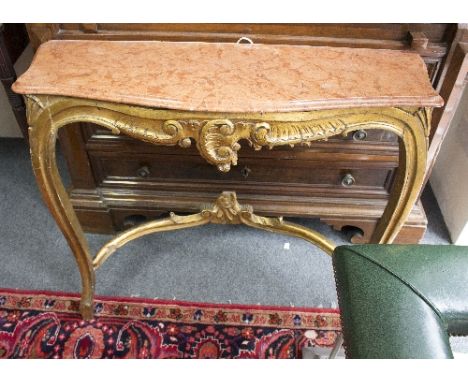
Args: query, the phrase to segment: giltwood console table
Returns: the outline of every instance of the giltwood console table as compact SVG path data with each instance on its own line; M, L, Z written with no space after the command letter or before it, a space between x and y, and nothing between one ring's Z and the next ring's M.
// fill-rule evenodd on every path
M293 46L195 43L81 41L50 41L40 47L30 68L14 85L13 90L25 95L30 133L32 164L44 199L72 249L80 270L83 291L80 309L84 319L92 318L95 271L112 253L127 242L147 234L213 223L245 224L253 227L295 236L316 244L328 253L333 252L334 244L318 233L279 218L267 218L255 215L250 207L238 204L235 193L226 191L211 205L202 207L200 213L186 216L171 214L169 218L149 222L123 232L110 241L92 259L82 230L59 176L55 158L55 146L58 129L73 122L91 122L109 129L116 134L125 134L152 144L187 147L195 143L201 156L224 173L236 164L242 140L259 150L263 147L304 144L361 129L385 129L400 137L400 165L392 195L372 239L376 243L391 243L404 222L420 191L426 165L427 143L432 108L442 106L442 100L432 88L423 62L417 54L381 50Z

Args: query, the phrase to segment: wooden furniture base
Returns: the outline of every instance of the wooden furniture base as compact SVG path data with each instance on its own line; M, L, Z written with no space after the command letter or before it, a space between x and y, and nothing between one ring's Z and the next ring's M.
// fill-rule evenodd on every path
M164 192L129 190L124 193L121 189L99 188L98 193L96 190L74 189L70 194L72 205L84 230L91 233L113 234L147 221L169 215L167 211L173 211L177 213L192 213L198 210L198 206L211 202L217 194L207 192L194 194L193 192ZM252 206L256 213L269 216L279 216L319 218L323 222L338 230L343 231L352 243L368 243L387 204L387 199L347 199L345 204L342 198L312 197L307 198L299 197L268 196L253 194L247 195L237 191L239 199ZM427 219L421 202L418 200L393 243L413 243L422 239L427 227Z
M398 165L398 137L391 132L379 130L354 132L344 136L334 137L325 142L311 142L309 146L299 147L278 146L273 150L256 151L244 145L236 167L227 173L222 173L198 156L197 148L186 148L155 146L124 136L113 135L107 129L97 128L88 123L77 126L65 126L60 137L61 148L65 153L72 180L70 191L73 205L85 230L89 232L114 233L128 227L130 224L174 211L183 213L194 212L194 206L188 205L187 200L202 203L210 201L222 190L233 190L260 213L278 216L310 217L317 218L339 229L362 234L353 236L352 242L368 242L388 200ZM412 243L419 242L428 224L419 202L417 207L410 215L397 242ZM352 175L350 184L343 182ZM267 208L268 200L275 208Z

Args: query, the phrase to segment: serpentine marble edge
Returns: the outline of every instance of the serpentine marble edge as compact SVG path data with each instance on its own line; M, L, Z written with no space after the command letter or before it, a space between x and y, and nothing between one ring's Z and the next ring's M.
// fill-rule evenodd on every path
M18 79L12 88L16 93L59 95L143 106L191 111L247 113L254 112L285 112L354 107L416 106L438 107L444 102L431 86L424 63L418 54L410 52L371 49L220 43L137 41L80 41L56 40L44 43L39 49L29 70Z

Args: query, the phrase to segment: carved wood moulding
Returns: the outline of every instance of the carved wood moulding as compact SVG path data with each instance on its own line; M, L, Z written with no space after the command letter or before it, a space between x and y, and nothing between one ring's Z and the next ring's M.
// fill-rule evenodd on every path
M207 162L217 166L222 173L229 171L232 165L236 165L241 146L239 141L244 140L258 151L263 147L271 148L283 145L307 145L314 141L321 141L340 134L345 135L359 129L384 129L395 133L401 137L408 123L419 123L427 136L429 134L430 108L388 108L320 110L310 112L262 114L234 114L225 118L216 113L193 113L153 109L102 102L96 103L88 100L56 96L39 96L27 95L29 126L35 126L40 119L49 118L57 129L66 124L81 121L92 122L107 128L115 134L124 134L142 141L158 145L190 147L194 140L200 154Z

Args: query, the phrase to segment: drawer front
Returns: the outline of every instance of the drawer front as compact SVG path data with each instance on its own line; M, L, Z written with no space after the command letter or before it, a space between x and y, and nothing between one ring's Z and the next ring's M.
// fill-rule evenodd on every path
M197 155L124 154L100 151L102 152L89 152L95 176L100 187L109 187L162 190L212 191L217 192L228 189L254 193L310 195L328 192L338 196L362 194L366 196L387 194L396 164L394 162L353 160L353 158L342 158L342 162L336 160L336 155L330 157L327 163L327 158L321 157L317 160L279 159L247 157L241 157L237 166L232 167L230 172L222 173Z

